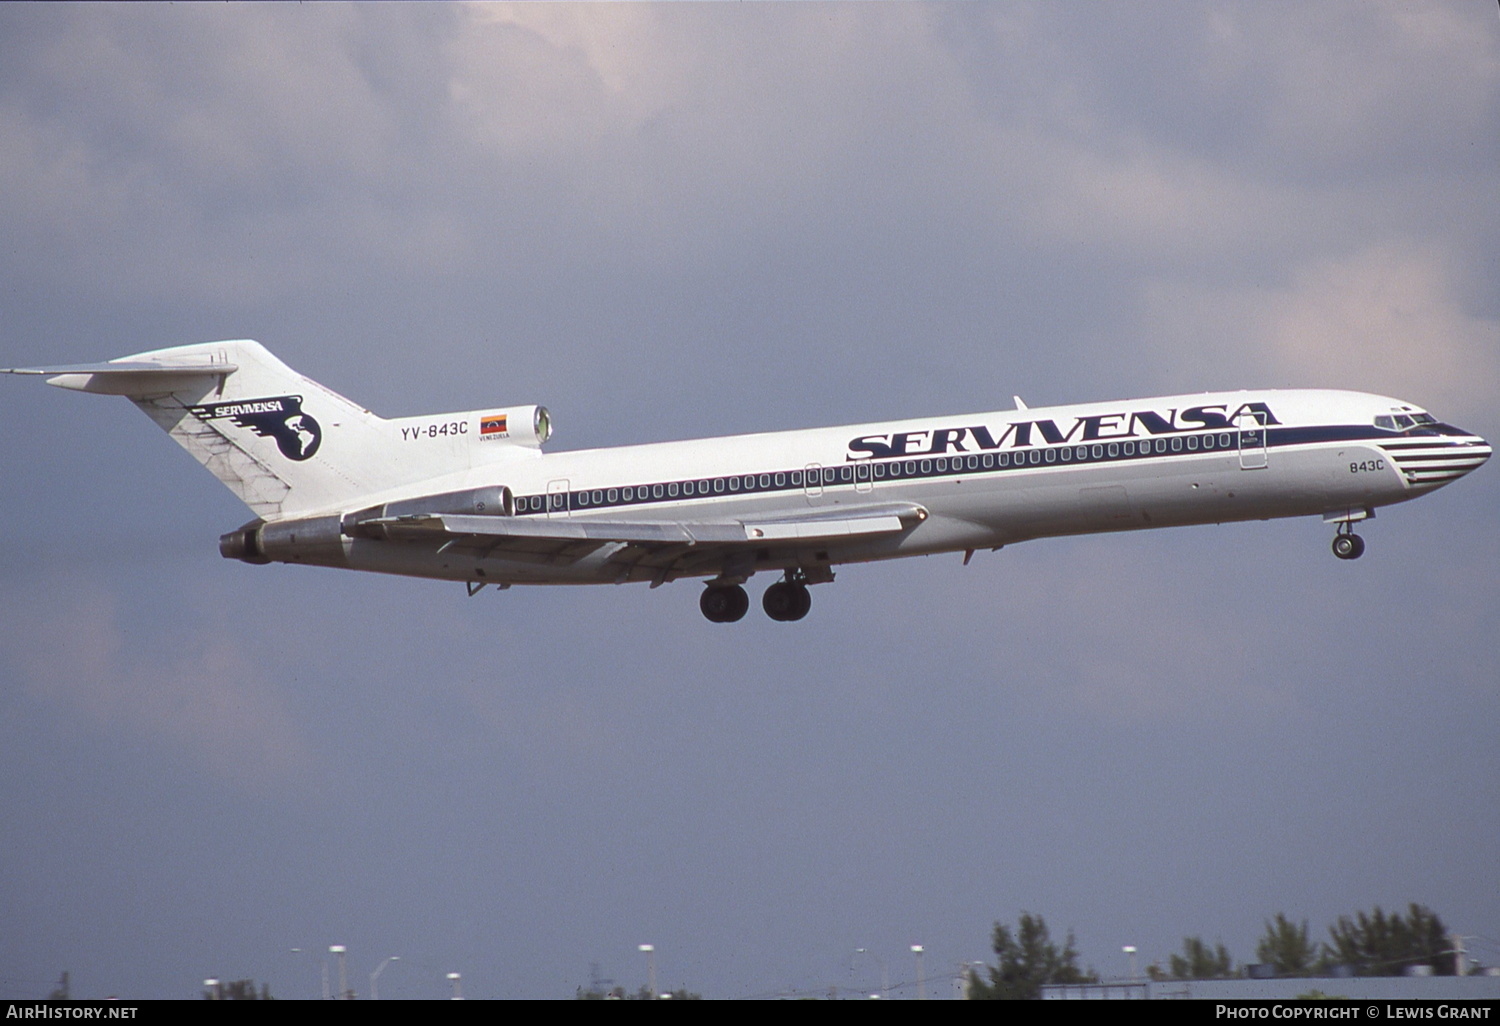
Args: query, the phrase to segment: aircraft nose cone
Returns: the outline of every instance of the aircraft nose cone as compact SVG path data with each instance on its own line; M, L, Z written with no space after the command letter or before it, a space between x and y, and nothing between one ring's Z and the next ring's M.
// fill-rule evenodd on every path
M1466 454L1465 458L1473 462L1465 468L1465 474L1486 462L1492 454L1492 446L1483 438L1474 434L1467 434L1462 438L1457 440L1461 452Z
M1466 475L1487 461L1493 452L1490 444L1482 437L1445 425L1439 434L1410 435L1382 446L1413 488L1436 488Z
M1489 459L1492 454L1492 448L1489 443L1482 438L1475 436L1476 440L1473 446L1473 452L1480 457L1474 467L1478 466Z

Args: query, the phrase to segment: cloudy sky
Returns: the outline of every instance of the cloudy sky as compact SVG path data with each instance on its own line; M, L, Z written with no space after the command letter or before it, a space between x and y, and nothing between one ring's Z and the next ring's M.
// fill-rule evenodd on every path
M901 997L915 994L911 944L924 943L929 981L987 955L991 923L1039 912L1103 976L1125 974L1124 944L1160 961L1198 934L1250 962L1267 917L1307 918L1316 937L1342 913L1425 902L1492 964L1500 962L1500 710L1495 467L1369 524L1365 559L1339 563L1318 519L1028 543L999 553L844 568L801 624L705 622L696 586L490 591L470 600L458 585L221 560L216 537L249 518L242 506L127 403L6 380L0 397L0 997L39 997L68 969L76 996L193 997L207 975L267 981L279 997L316 997L328 944L346 943L359 992L384 957L383 997L442 997L455 970L469 997L569 997L594 977L644 984L643 942L655 943L659 982L725 998L875 989L883 968ZM1398 395L1492 439L1500 435L1500 16L1491 2L1357 3L130 6L0 6L0 366L92 361L171 344L252 336L297 368L388 417L541 401L555 413L555 449L991 409L1222 388L1331 385Z

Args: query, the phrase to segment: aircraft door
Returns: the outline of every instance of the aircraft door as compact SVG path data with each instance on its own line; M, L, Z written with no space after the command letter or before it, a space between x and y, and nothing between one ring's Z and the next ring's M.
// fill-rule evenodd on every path
M806 498L811 505L818 505L823 502L822 468L820 464L810 463L805 466L803 473L804 490Z
M1236 418L1236 425L1238 432L1239 463L1242 470L1263 469L1268 466L1267 431L1261 419L1262 415L1251 411L1243 411Z
M568 479L557 479L548 483L547 514L548 518L567 517L570 513L570 485Z

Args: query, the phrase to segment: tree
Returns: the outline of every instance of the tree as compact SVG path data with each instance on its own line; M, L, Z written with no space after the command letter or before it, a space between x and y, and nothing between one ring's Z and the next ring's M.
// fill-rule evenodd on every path
M606 991L600 983L596 983L588 989L578 986L575 996L578 1000L701 1000L701 994L689 991L685 988L659 994L654 997L648 987L644 985L635 993L627 992L622 986L615 986Z
M1183 954L1170 956L1169 964L1171 978L1179 980L1202 980L1230 978L1234 975L1232 958L1222 942L1211 949L1200 937L1184 937Z
M1284 913L1278 913L1273 921L1267 921L1265 934L1258 944L1256 951L1257 960L1262 964L1271 965L1276 976L1309 976L1318 969L1320 961L1318 947L1309 940L1307 920L1303 920L1298 926L1287 919Z
M1095 979L1078 968L1073 936L1070 931L1061 950L1052 941L1043 917L1022 912L1015 935L1003 924L995 922L992 944L997 960L996 965L988 968L989 982L982 981L976 973L971 979L969 998L978 1000L1038 999L1043 985L1091 982Z
M218 992L204 991L203 998L211 1000L272 1000L268 984L263 984L258 992L253 978L240 980L224 981L218 984Z
M1378 905L1370 916L1361 911L1355 918L1341 917L1330 929L1332 943L1327 946L1327 959L1333 964L1349 966L1359 976L1401 976L1410 965L1430 965L1436 975L1455 975L1455 956L1449 945L1446 928L1435 912L1412 902L1405 917L1398 913L1387 915Z

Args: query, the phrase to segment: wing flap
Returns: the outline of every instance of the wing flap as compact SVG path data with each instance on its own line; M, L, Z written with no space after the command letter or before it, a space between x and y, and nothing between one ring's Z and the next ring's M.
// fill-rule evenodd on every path
M881 515L809 522L747 522L745 528L750 540L781 541L785 540L814 541L870 534L892 533L900 531L903 527L901 517L893 515Z
M470 540L478 544L502 544L508 541L577 544L590 549L610 542L642 548L758 545L771 541L812 542L902 531L909 522L924 520L928 511L914 503L885 503L809 510L782 510L731 520L695 521L627 521L587 517L539 519L508 516L442 514L421 514L361 521L357 527L374 530L388 538L442 538L454 543Z

